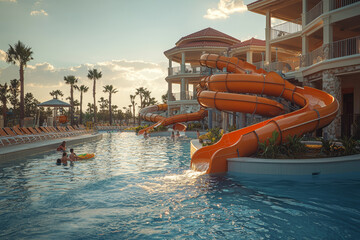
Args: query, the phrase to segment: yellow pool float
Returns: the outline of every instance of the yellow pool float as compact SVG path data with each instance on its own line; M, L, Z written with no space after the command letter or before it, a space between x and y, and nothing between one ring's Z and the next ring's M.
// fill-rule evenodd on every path
M90 159L95 157L95 154L93 153L86 153L84 154L80 154L76 155L81 159L85 159L83 160L87 159Z

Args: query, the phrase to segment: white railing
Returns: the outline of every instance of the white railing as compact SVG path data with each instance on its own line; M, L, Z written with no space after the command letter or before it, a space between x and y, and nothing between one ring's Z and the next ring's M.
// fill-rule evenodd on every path
M294 33L298 32L302 30L301 18L299 18L291 22L286 22L273 26L271 30L271 39L275 39L279 37Z
M330 0L330 10L334 10L340 8L350 5L354 3L360 2L360 0Z
M323 2L321 1L310 10L306 13L306 24L309 24L311 22L323 13Z
M271 63L267 66L264 68L268 71L275 71L283 73L291 72L299 70L300 66L300 56L296 56L298 57L295 57L284 59L280 61Z
M301 66L310 66L316 63L321 62L327 59L331 59L343 57L358 54L360 54L360 36L355 37L341 40L325 45L322 46L316 49L310 53L304 56L301 63Z
M329 58L336 58L353 55L356 54L360 54L360 35L356 37L350 38L342 40L337 41L329 44Z
M169 101L187 100L193 100L197 99L196 95L191 91L186 91L183 93L184 99L181 99L181 92L172 93L172 97Z

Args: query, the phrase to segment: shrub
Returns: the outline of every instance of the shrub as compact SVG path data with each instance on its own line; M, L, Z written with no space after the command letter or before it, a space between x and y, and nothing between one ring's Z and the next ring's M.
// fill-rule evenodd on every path
M224 132L223 130L218 127L210 129L208 133L204 135L206 136L206 138L210 141L203 142L203 146L212 145L220 140Z
M136 129L134 129L137 135L138 133L141 129L147 128L149 125L145 125L143 126L138 126L134 128Z
M280 148L281 147L277 145L276 141L279 136L279 134L276 130L272 133L272 137L268 138L263 143L259 142L259 150L257 154L257 156L261 157L262 158L277 158L280 153L281 153Z
M341 144L342 142L344 155L350 155L358 153L357 146L357 141L351 137L345 137L340 140Z
M291 158L293 158L306 151L306 147L305 144L302 143L303 139L304 138L296 135L292 136L290 134L287 138L286 142L280 145L280 151L284 154Z

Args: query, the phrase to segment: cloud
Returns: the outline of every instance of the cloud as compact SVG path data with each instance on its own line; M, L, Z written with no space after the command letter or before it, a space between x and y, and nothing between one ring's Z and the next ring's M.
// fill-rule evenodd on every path
M135 94L136 88L143 87L151 91L151 96L156 98L160 103L161 99L161 95L165 94L167 90L167 85L165 78L167 75L167 63L156 63L140 61L113 60L92 64L88 63L66 68L58 68L48 62L33 64L28 64L25 70L25 92L32 92L37 99L42 102L50 99L51 97L49 93L54 90L61 90L64 94L63 101L70 95L70 87L64 83L64 76L73 75L79 79L78 85L85 85L89 87L88 91L84 96L84 109L88 102L93 102L92 96L93 82L87 78L88 70L95 68L102 72L102 78L97 81L96 88L96 98L99 99L101 97L108 98L108 94L103 93L103 86L108 85L112 85L120 91L113 96L113 103L117 105L120 109L130 104L129 94ZM19 79L19 70L18 66L13 65L9 65L0 70L0 83L8 82L13 78ZM80 94L77 90L75 93L75 99L79 99ZM0 50L0 56L2 56L2 50Z
M243 0L220 0L218 4L218 8L213 8L207 9L207 14L202 17L213 20L216 19L225 19L229 17L229 15L233 14L234 13L239 12L239 13L247 11L247 7L244 3Z
M37 16L41 15L48 16L48 14L45 10L41 9L42 10L35 10L30 12L30 15L33 16Z
M4 61L5 63L6 59L6 55L7 56L6 52L0 49L0 61Z
M0 2L12 2L16 3L18 1L16 0L0 0Z

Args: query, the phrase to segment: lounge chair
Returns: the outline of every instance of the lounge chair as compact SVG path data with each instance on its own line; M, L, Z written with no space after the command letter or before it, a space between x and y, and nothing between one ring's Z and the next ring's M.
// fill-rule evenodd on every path
M21 131L28 135L33 136L38 139L41 140L45 140L48 138L43 134L41 134L37 133L35 129L31 128L32 129L31 131L29 127L29 129L25 127L23 127L19 129L21 130Z
M23 137L19 136L12 131L9 127L4 127L6 128L2 128L2 130L4 134L4 136L8 137L9 138L13 138L11 139L15 140L16 144L23 143L25 143L25 141ZM3 136L3 134L2 135Z
M32 142L36 141L36 138L34 136L30 136L23 133L19 128L14 126L15 127L12 127L13 132L17 134L18 136L22 136L25 140L26 138L29 143Z

